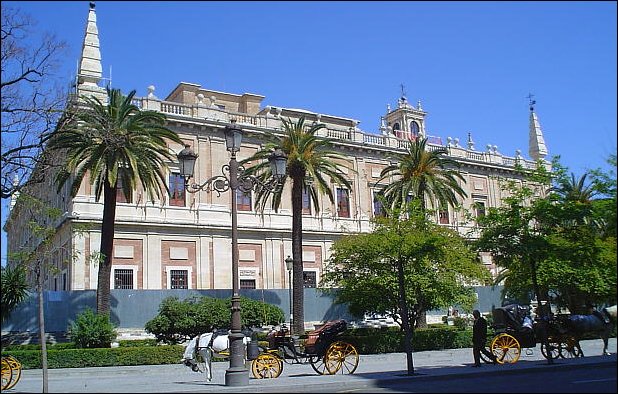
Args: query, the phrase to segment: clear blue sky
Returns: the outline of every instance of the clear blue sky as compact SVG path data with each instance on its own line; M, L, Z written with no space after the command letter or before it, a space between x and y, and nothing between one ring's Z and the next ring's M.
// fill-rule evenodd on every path
M126 92L136 88L138 96L146 96L148 85L155 85L158 98L165 98L180 81L200 84L204 88L241 94L246 92L264 95L263 105L291 107L357 119L363 131L376 133L387 104L395 107L403 83L409 100L414 106L420 98L427 115L427 130L430 135L458 138L464 143L470 131L479 151L488 144L497 145L500 152L513 157L517 148L528 158L528 94L532 92L550 156L561 155L561 162L578 175L591 168L606 167L606 159L616 151L617 3L608 1L488 2L387 2L383 1L341 2L264 2L96 1L96 6L104 76L112 78L112 85ZM68 84L76 71L89 7L87 1L5 2L32 15L41 30L51 31L70 45L62 73ZM3 200L3 223L7 207Z

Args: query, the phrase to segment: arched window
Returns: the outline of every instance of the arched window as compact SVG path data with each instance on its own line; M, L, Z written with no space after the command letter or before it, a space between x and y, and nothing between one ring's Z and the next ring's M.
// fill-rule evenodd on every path
M401 128L401 127L399 123L398 122L393 125L393 129L394 131L402 129Z

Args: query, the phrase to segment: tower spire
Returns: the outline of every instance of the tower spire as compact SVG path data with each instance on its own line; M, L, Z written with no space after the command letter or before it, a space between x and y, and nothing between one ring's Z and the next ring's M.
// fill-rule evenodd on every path
M95 4L92 0L89 5L89 11L86 28L78 70L77 89L79 95L91 95L96 96L101 99L105 97L105 90L97 85L102 78L102 72L101 57L95 8Z
M536 161L540 159L544 160L548 153L541 128L540 123L534 110L535 100L532 101L533 95L529 94L527 98L529 99L530 116L529 121L529 156Z

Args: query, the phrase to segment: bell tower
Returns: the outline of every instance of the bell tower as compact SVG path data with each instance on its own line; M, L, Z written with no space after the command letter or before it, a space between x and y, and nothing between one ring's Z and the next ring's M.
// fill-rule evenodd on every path
M401 88L401 95L398 101L397 109L392 110L389 103L385 116L382 117L380 129L384 135L393 135L399 138L411 140L415 139L420 136L426 137L425 124L425 117L427 113L423 111L420 100L419 99L416 107L410 105L407 99L404 85L402 83Z

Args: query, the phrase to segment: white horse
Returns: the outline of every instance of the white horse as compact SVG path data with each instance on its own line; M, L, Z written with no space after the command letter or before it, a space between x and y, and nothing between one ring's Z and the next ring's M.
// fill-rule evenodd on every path
M184 352L181 363L189 367L195 372L206 373L206 379L209 383L212 379L212 357L229 359L229 334L221 334L217 335L211 332L199 335L190 340ZM246 336L242 339L245 346L251 341L250 337ZM246 355L246 346L245 353Z

